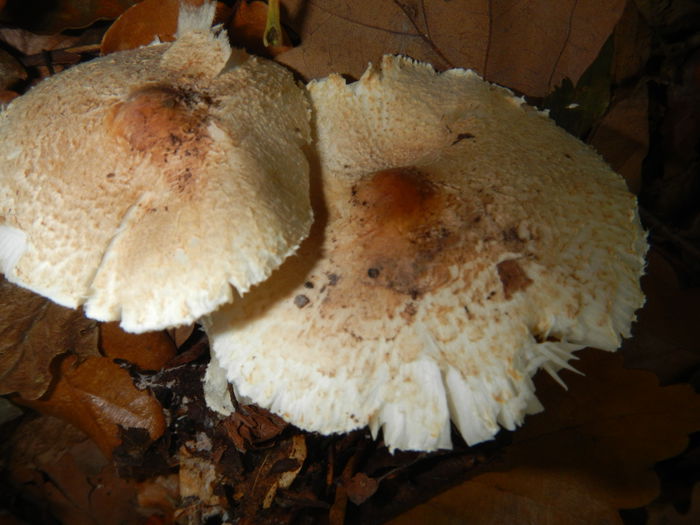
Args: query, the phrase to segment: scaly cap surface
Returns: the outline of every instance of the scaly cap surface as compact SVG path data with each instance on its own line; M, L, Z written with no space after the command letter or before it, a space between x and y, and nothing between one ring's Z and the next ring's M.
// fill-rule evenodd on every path
M427 450L451 447L450 419L470 445L492 438L501 426L513 430L527 414L540 410L531 378L540 367L554 374L584 345L615 351L644 300L639 284L646 244L633 195L596 153L508 91L483 81L473 72L455 69L437 75L430 66L404 58L385 57L380 68L370 68L358 82L349 85L337 74L309 85L315 117L319 171L314 205L317 221L297 254L248 295L212 314L207 330L217 359L238 394L276 413L301 428L322 433L345 432L368 424L375 434L381 429L388 448Z
M85 304L86 315L103 321L120 319L125 330L146 331L190 322L233 299L231 284L240 294L269 275L295 249L308 232L312 217L308 194L308 163L301 149L309 140L309 112L306 97L289 72L269 61L253 57L236 65L225 34L210 30L213 4L206 4L198 11L184 10L177 41L104 56L48 79L14 102L0 116L0 267L10 280L71 308Z

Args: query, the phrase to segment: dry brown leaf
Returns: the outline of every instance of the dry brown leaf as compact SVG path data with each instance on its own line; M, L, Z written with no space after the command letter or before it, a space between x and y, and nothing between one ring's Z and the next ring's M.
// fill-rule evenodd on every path
M19 96L19 93L9 90L0 90L0 104L7 104L13 100L15 98Z
M0 426L8 422L18 418L24 414L24 411L8 400L4 397L0 397Z
M379 480L372 478L361 472L357 472L348 482L343 483L348 497L355 505L359 505L363 503L373 495L375 494L379 486Z
M368 62L378 63L384 53L399 53L433 63L437 68L458 67L473 68L490 80L532 96L544 96L566 76L575 82L595 58L623 12L625 0L604 0L551 2L544 0L464 0L460 2L447 2L443 0L369 0L346 2L341 0L317 1L290 0L284 4L292 20L298 20L301 45L278 57L279 61L290 66L307 79L325 76L333 71L357 77L364 71Z
M217 494L217 488L223 484L223 478L217 470L216 465L207 454L198 455L189 451L186 445L180 447L178 456L179 462L179 494L182 499L190 499L205 507L218 507L225 504L225 500L221 494Z
M609 109L604 117L588 140L604 157L614 170L623 176L632 192L639 193L642 184L641 177L642 165L649 147L649 118L648 114L649 100L646 83L634 81L636 77L640 77L648 61L651 48L650 30L634 3L629 1L613 35L614 49L613 63L610 73L610 82L615 85L632 84L634 89L618 89Z
M642 163L646 157L649 145L648 93L646 87L642 85L629 96L613 104L591 137L590 142L612 167L617 172L624 177L630 190L635 193L639 193L642 183L641 179Z
M0 49L0 90L4 90L10 88L19 81L27 78L27 74L23 66L11 55L4 50Z
M269 440L279 435L288 425L282 418L255 405L242 405L222 422L223 427L229 437L239 451L244 452L250 448L254 448L259 444Z
M74 45L80 41L80 37L61 34L49 35L37 35L26 30L18 28L1 27L0 30L0 39L18 51L25 55L33 55L52 50L69 47Z
M686 512L681 513L670 504L653 504L649 506L648 513L647 525L697 525L700 521L700 483L696 483L692 490L691 499L691 506Z
M36 399L45 393L52 379L50 365L55 356L68 352L84 355L97 355L97 323L84 317L81 312L62 307L44 298L8 282L2 277L0 284L0 394L19 393L24 399Z
M184 1L192 5L201 5L205 0L143 0L126 11L112 24L103 37L100 50L103 55L118 51L133 49L150 44L157 39L162 42L174 41L176 31L180 4ZM215 23L219 23L226 14L227 10L226 6L218 1Z
M67 29L87 27L99 19L113 19L139 0L56 0L49 3L45 2L24 0L13 2L0 15L1 21L38 33L49 34L57 34Z
M135 364L143 370L160 370L176 353L176 347L172 340L165 331L149 332L138 334L127 333L120 328L118 321L100 324L100 347L104 355L113 359L123 359Z
M287 456L270 464L267 474L273 480L269 483L269 487L263 499L262 507L266 509L271 507L278 490L289 488L292 483L301 469L307 457L307 449L305 436L302 434L295 434L291 438Z
M190 337L194 332L197 327L197 324L190 324L188 325L180 326L173 328L168 329L167 332L169 336L177 348L180 348Z
M678 454L686 447L688 434L700 429L700 398L688 385L661 387L652 373L623 369L621 356L587 349L577 365L585 377L566 373L569 390L565 392L550 378L539 376L538 395L545 406L544 413L527 419L524 426L514 434L514 443L505 452L505 471L485 473L451 490L395 520L394 524L417 523L429 516L432 523L447 523L456 519L472 524L531 523L582 524L593 523L621 523L617 509L639 507L651 501L658 492L658 481L651 467L658 461Z
M251 476L246 479L244 486L238 487L234 497L239 500L242 508L243 515L250 518L255 517L260 509L266 509L270 508L279 488L285 488L289 487L305 462L307 454L306 437L299 433L290 437L280 440L264 454L262 461Z
M174 512L179 500L179 474L174 473L163 476L158 476L146 479L138 483L138 494L137 499L139 507L152 513L156 513L164 517L165 523L172 523Z
M621 84L631 78L640 75L645 70L651 51L652 34L648 24L639 10L635 1L628 2L622 16L614 32L614 40L615 54L612 71L612 81L616 84Z
M31 401L17 398L18 403L28 406L42 413L58 417L73 424L87 434L98 445L105 455L110 456L114 448L121 443L119 427L146 429L153 440L160 437L165 429L165 421L161 406L148 392L136 389L127 371L121 368L110 359L105 357L90 357L79 363L77 356L67 356L61 363L58 380L46 396L40 400Z
M82 433L67 423L53 417L44 416L24 423L15 431L8 444L9 480L24 497L35 502L38 509L33 522L39 522L39 509L44 508L51 517L63 523L116 525L120 523L139 523L145 521L134 504L136 499L136 483L119 478L114 467L110 465L97 446Z
M647 298L647 303L638 315L638 321L634 327L635 339L625 342L623 349L627 365L632 368L640 368L654 371L663 384L686 380L688 370L697 369L700 365L700 350L694 330L688 328L700 326L700 289L696 288L685 289L681 287L675 270L661 252L652 248L647 257L646 275L642 279L642 286Z
M118 51L137 48L151 43L157 38L163 42L172 41L176 31L180 0L145 0L128 9L112 24L103 37L100 50L103 55Z

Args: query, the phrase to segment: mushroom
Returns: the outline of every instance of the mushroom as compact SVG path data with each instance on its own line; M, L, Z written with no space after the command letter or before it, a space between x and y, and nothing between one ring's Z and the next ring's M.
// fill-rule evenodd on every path
M242 400L257 403L303 429L326 434L344 432L368 425L375 437L380 430L389 449L431 450L451 447L451 420L469 445L493 438L501 426L512 430L541 407L534 394L533 375L542 367L554 375L569 362L574 352L588 345L613 352L630 332L630 326L644 299L638 281L643 271L646 240L638 218L635 198L599 155L504 88L486 82L470 70L454 69L438 74L427 64L387 55L379 68L370 66L359 81L348 85L338 74L308 85L315 116L318 173L311 172L316 223L297 253L245 297L213 313L205 324L219 369L209 372L208 397L213 400L223 373Z
M310 139L309 109L306 92L283 67L261 58L244 57L230 48L225 32L210 29L216 4L206 2L201 8L183 7L176 41L107 55L45 80L14 102L0 115L0 268L7 279L68 307L84 306L87 316L103 321L120 320L125 330L139 332L188 323L233 299L232 284L240 295L264 278L297 248L313 221L309 195L308 163L303 149Z

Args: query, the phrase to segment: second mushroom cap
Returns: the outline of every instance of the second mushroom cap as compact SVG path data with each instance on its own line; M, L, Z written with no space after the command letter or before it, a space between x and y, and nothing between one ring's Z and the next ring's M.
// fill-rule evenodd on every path
M388 448L430 450L451 447L450 420L470 445L492 438L501 426L513 430L527 414L540 410L531 378L540 367L556 375L578 349L588 345L613 351L629 333L635 310L644 302L639 284L646 244L636 212L635 200L621 179L590 149L508 91L483 81L473 72L455 69L437 75L428 65L397 57L385 57L380 68L370 67L359 81L349 85L338 75L309 84L316 126L319 171L312 183L317 221L297 254L247 296L213 314L207 328L215 356L208 393L214 399L215 377L225 374L239 396L267 408L303 429L325 433L345 432L368 424L375 434L381 429Z

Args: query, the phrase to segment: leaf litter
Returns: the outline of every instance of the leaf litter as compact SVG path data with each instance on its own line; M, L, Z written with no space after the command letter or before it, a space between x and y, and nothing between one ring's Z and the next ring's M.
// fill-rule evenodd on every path
M76 312L46 313L53 307L32 296L10 300L18 292L3 288L0 320L0 385L46 416L30 411L1 425L3 468L8 481L4 505L31 522L109 522L111 515L130 522L185 523L237 519L242 523L306 521L380 523L464 480L469 480L401 519L422 517L439 523L480 513L473 523L496 523L524 517L568 523L597 521L622 522L618 509L644 506L659 493L659 480L651 469L657 461L682 453L689 433L699 431L698 396L685 386L659 386L651 373L624 369L619 358L585 351L579 364L586 378L569 377L567 393L539 376L539 392L548 409L514 433L501 432L495 441L469 449L455 436L456 450L431 454L402 452L391 455L362 429L347 435L323 437L302 432L259 407L242 405L227 419L207 410L200 384L207 357L207 341L195 326L179 333L176 345L166 333L149 334L139 341L106 325L80 328L87 321ZM647 181L638 174L650 143L637 126L646 116L646 62L651 44L638 36L662 15L642 1L584 5L563 1L555 10L538 2L470 2L458 11L448 2L281 2L287 29L301 44L272 53L307 79L334 71L356 75L385 52L402 52L440 67L473 67L490 79L536 98L549 94L556 85L569 85L570 105L590 86L602 86L573 125L596 141L615 168L622 171L633 189L648 193ZM689 273L668 252L673 240L657 231L663 244L646 285L650 304L641 312L640 335L622 349L627 363L658 371L661 354L670 349L697 357L697 346L680 319L655 322L676 299L680 318L692 311L696 293L686 286ZM233 39L251 47L262 30L261 2L255 0L233 12L221 10ZM666 384L682 380L699 367L695 357L680 357L672 371L660 374ZM659 521L674 500L661 475L663 501L649 507L650 524ZM659 283L683 269L671 288ZM604 44L614 30L612 60ZM66 27L63 14L46 27ZM683 16L674 16L671 24L683 25Z

